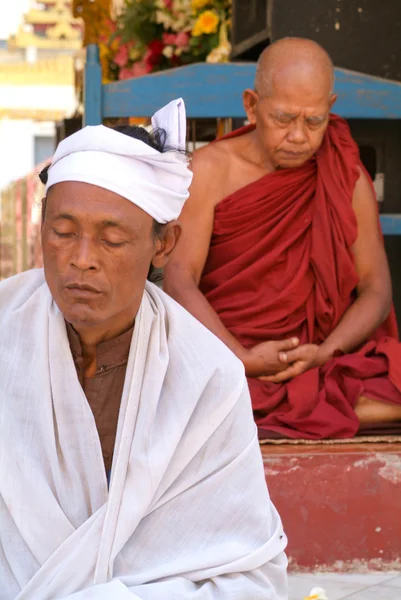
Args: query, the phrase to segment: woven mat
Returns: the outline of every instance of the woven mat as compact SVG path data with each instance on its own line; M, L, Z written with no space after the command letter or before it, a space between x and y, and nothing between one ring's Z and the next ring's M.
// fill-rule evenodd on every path
M349 439L312 440L300 439L269 439L259 440L260 445L272 444L273 445L329 445L350 444L373 443L401 443L401 435L384 435L382 436L359 436Z

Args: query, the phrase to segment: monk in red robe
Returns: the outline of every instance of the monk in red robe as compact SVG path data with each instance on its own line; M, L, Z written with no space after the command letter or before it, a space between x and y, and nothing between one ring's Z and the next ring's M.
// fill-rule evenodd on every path
M361 164L357 147L344 120L330 113L336 98L332 92L333 68L330 58L322 48L310 40L287 38L270 45L263 53L258 63L255 88L244 91L244 104L250 125L196 152L193 158L194 177L190 198L182 214L183 234L165 274L165 289L221 339L243 362L248 378L255 417L261 438L281 437L317 439L354 437L358 432L385 427L401 427L401 351L391 299L391 280L378 220L377 204L370 179Z

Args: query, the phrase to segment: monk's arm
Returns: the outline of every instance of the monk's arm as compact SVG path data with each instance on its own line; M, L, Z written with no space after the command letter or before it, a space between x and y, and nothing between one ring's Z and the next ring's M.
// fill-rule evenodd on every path
M298 345L298 340L294 338L280 341L267 341L248 350L229 332L198 287L207 257L213 228L215 201L216 197L220 199L221 195L218 185L223 175L215 166L216 161L204 157L206 148L194 154L193 163L194 176L189 198L180 217L182 232L176 248L164 270L164 290L221 340L243 363L248 376L253 377L275 373L285 368L278 357L279 351L291 350Z
M354 350L368 339L375 330L387 317L391 308L392 294L390 273L383 243L378 224L376 200L366 175L362 171L356 185L353 198L353 207L356 215L358 226L358 236L353 248L356 268L360 279L357 291L357 299L346 312L339 324L320 348L323 362L331 357L338 350L346 353Z
M198 287L207 257L213 228L215 202L212 200L219 194L218 185L218 178L214 177L213 168L207 153L207 148L194 153L193 160L193 169L194 175L189 197L180 216L182 231L177 246L164 270L164 282L163 289L220 339L224 342L227 347L242 360L245 351L243 347L225 327L216 313Z

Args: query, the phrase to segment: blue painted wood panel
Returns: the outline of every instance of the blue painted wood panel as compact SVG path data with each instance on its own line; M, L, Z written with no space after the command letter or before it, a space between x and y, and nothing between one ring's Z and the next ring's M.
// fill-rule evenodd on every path
M211 65L204 63L200 63L121 82L109 84L103 87L103 113L105 117L118 116L150 116L163 105L178 97L182 97L185 101L188 118L240 117L244 116L241 94L248 87L253 87L255 64L247 64Z
M84 126L89 125L97 125L102 123L102 75L99 57L99 48L95 45L88 45L84 73L84 109L83 122Z
M335 91L338 95L338 99L333 109L334 112L345 118L386 119L401 119L401 83L336 68L335 71Z
M241 118L245 115L242 103L242 92L247 88L252 88L255 74L255 63L208 64L200 63L120 82L103 85L102 107L103 117L149 116L162 106L177 97L183 97L186 103L188 118L236 117ZM335 91L338 95L338 100L333 111L346 118L372 118L401 119L401 84L366 75L340 69L336 69Z
M401 235L401 214L386 214L381 216L380 218L382 230L384 235Z

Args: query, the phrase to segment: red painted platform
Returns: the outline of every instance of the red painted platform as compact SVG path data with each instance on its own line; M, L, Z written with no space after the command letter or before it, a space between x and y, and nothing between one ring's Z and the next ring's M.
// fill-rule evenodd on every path
M289 541L288 550L291 571L296 572L316 570L350 572L401 570L401 443L393 444L383 443L377 444L366 443L321 446L261 445L267 481L272 499L281 515Z

